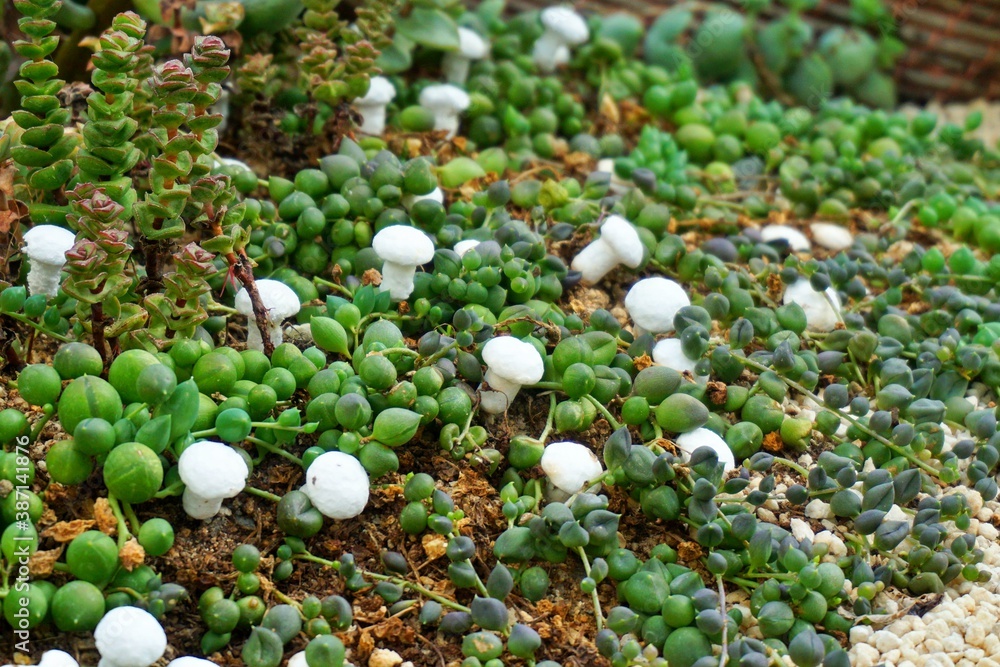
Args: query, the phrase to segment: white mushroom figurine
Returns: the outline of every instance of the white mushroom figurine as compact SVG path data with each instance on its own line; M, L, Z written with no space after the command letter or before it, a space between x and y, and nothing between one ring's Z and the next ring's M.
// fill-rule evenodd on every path
M215 667L215 663L205 659L191 656L185 656L176 658L168 663L167 667Z
M460 44L458 50L446 53L442 61L442 67L445 77L449 83L457 85L464 85L468 76L471 61L483 59L488 54L488 44L482 37L475 32L465 27L459 27L458 31Z
M690 456L696 450L701 447L708 447L714 451L719 459L723 464L726 472L735 468L735 457L725 440L709 429L702 427L678 436L675 441L678 447Z
M393 225L383 229L375 235L371 245L376 253L383 261L381 291L388 291L393 299L404 300L410 296L414 287L413 280L417 267L432 260L435 252L435 245L428 236L416 228L403 225Z
M453 247L453 250L460 256L462 256L479 245L480 241L473 239L468 239L457 242Z
M811 331L822 332L833 331L841 320L841 303L836 290L829 286L823 293L813 288L809 280L801 278L786 287L783 297L783 304L796 303L803 309L806 319L806 328Z
M552 73L562 61L568 60L569 48L586 42L589 37L589 30L585 21L576 11L569 7L558 6L545 9L541 14L541 21L545 31L535 42L533 50L533 60L542 73Z
M309 498L313 506L326 516L334 519L343 520L359 516L366 507L369 496L369 477L363 466L354 456L341 452L326 452L315 459L306 471L306 479L302 490Z
M540 464L544 472L554 487L563 492L571 495L585 490L603 474L604 470L598 458L590 448L574 442L565 441L548 444L544 449Z
M72 231L53 225L38 225L28 230L24 235L25 244L23 251L30 261L30 267L27 279L28 290L31 295L42 294L48 296L57 296L60 285L60 273L66 262L66 253L75 245L75 235Z
M631 287L624 300L625 306L634 323L634 333L636 337L646 333L655 334L674 332L674 317L681 308L690 305L690 300L684 289L677 283L664 277L652 277L640 280Z
M504 412L509 408L521 387L539 382L544 374L544 361L535 346L511 336L494 337L486 343L482 352L482 358L487 367L483 378L488 389L480 388L480 407L485 413L496 414Z
M419 98L420 105L433 113L435 118L434 130L446 130L448 139L454 137L459 127L459 115L467 109L471 102L469 95L459 87L449 84L438 84L428 86L421 91Z
M242 456L231 447L221 443L210 441L200 441L192 444L183 450L178 463L179 475L185 486L182 501L185 512L193 518L201 520L208 519L216 515L220 509L223 500L236 496L245 488L249 470Z
M269 323L268 332L271 343L276 346L283 342L282 321L298 313L301 307L298 297L292 289L280 281L267 279L255 280L256 286L264 307L267 311ZM247 348L263 351L263 340L254 315L252 302L246 288L242 288L235 297L235 306L238 312L248 317L248 329Z
M386 117L386 106L396 97L396 90L387 78L380 76L375 76L370 79L369 89L365 95L354 100L353 105L361 115L363 120L359 129L360 133L373 136L379 136L384 132Z
M585 283L596 284L619 263L633 269L642 263L644 248L636 228L623 217L612 214L601 226L601 235L584 248L572 261L572 269L580 272Z
M98 624L94 631L94 636L96 647L101 656L98 667L148 667L160 659L166 650L167 638L161 625L149 612L133 606L121 606L108 611Z

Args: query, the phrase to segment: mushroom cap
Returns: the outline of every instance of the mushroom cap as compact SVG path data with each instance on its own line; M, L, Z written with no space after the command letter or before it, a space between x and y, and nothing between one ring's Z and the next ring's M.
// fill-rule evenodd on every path
M509 381L521 385L530 385L539 382L544 374L544 361L535 347L529 343L520 340L512 336L502 336L490 339L483 348L482 355L484 361L492 373Z
M698 447L708 447L715 451L719 459L724 465L727 472L735 468L735 457L728 445L719 435L709 429L702 427L678 436L675 441L678 447L689 455L693 454Z
M584 445L568 441L550 443L544 449L540 464L546 475L555 487L568 494L573 494L581 491L591 482L601 475L604 471L600 461L592 450Z
M454 245L453 249L459 256L463 256L467 252L478 246L480 241L473 239L467 239L458 242Z
M215 667L215 663L205 659L191 656L183 656L175 659L168 663L167 667Z
M37 667L79 667L79 663L69 654L60 650L47 650L42 655Z
M292 289L280 281L268 279L262 279L254 281L264 306L268 311L271 319L279 322L298 313L301 308L301 304L297 295ZM248 316L253 315L253 309L249 294L245 288L241 288L235 298L234 304L238 312Z
M614 249L621 263L630 268L635 268L642 262L644 248L636 228L626 219L617 215L612 215L601 225L601 239Z
M404 225L393 225L385 228L376 234L372 242L372 246L379 257L384 261L405 265L418 266L433 260L435 249L433 241L419 229Z
M420 105L433 111L444 111L456 113L463 111L468 108L471 102L469 95L462 88L449 84L436 84L428 86L421 91L419 98Z
M811 244L808 238L796 228L786 225L774 224L763 227L760 231L761 237L765 242L769 242L783 240L787 242L790 249L796 252L807 252L811 250Z
M23 236L25 244L24 251L28 258L34 261L48 264L63 265L66 261L65 255L76 243L75 235L72 231L53 225L39 225L31 228Z
M132 606L121 606L108 611L98 624L94 632L95 645L101 656L101 663L121 667L148 667L164 655L168 640L161 625L149 612Z
M299 651L290 657L287 663L287 667L308 667L305 651Z
M472 30L464 27L459 27L458 30L460 45L458 51L462 56L471 60L476 60L484 58L487 54L488 50L488 44L479 34Z
M306 481L302 489L316 508L325 516L340 520L353 518L361 514L367 504L369 496L369 476L359 461L349 454L334 451L322 454L312 462L306 472Z
M814 289L809 281L804 279L800 279L786 287L783 297L783 304L796 303L804 310L808 330L822 332L832 331L840 320L841 301L837 293L832 287L825 289L825 294Z
M387 104L393 100L397 94L395 88L387 78L380 76L375 76L370 79L369 89L365 95L355 100L355 104L366 106L383 105Z
M674 281L661 277L652 277L638 281L631 287L624 300L626 308L633 321L644 330L654 333L666 333L674 330L674 316L682 308L691 304L690 299L682 287Z
M245 461L231 446L211 441L198 441L183 450L178 463L179 474L186 487L194 494L204 499L229 498L238 494L245 486L249 471Z
M561 6L547 8L541 12L541 22L546 29L556 33L567 43L575 45L585 42L589 37L589 29L583 17L570 7Z

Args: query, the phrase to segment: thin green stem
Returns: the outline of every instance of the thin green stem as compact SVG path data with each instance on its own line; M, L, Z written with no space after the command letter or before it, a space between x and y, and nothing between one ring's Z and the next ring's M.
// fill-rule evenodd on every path
M605 418L613 428L617 430L622 426L606 408L606 407L590 395L588 393L585 397Z
M112 493L108 493L107 499L114 516L116 517L118 525L118 546L119 550L125 545L132 536L129 530L128 524L117 499Z
M32 327L36 330L49 336L61 342L66 343L73 342L74 339L58 334L47 329L42 325L19 313L4 313L4 315Z
M604 624L604 618L598 594L597 593L596 586L591 592L591 597L595 615L596 624L598 631L603 630ZM582 547L577 547L576 551L583 564L585 573L589 578L591 574L591 567L589 559L585 551Z
M273 444L252 436L248 436L247 440L259 448L271 453L276 454L296 463L301 466L302 464L302 459Z
M242 490L245 492L271 501L276 503L281 501L281 497L275 494L251 486L247 486Z

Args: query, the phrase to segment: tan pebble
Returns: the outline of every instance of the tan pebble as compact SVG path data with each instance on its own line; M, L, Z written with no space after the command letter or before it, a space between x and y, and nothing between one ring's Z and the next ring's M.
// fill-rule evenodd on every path
M978 667L1000 667L1000 663L998 663L994 660L990 658L983 658L978 662Z
M950 634L951 634L951 629L946 621L940 617L942 615L937 613L937 618L926 627L928 638L942 640Z
M386 649L375 649L370 656L368 663L368 667L396 667L403 662L401 657L394 651Z
M872 631L870 627L865 625L858 625L851 628L850 633L850 640L852 644L862 644L867 643L872 636Z
M769 523L777 523L777 520L773 512L763 507L759 507L757 510L758 518Z
M966 648L964 652L964 658L971 661L975 664L979 664L985 657L985 653L982 649L978 648L970 647L972 648Z
M886 652L883 653L882 658L883 662L886 663L887 667L890 663L894 665L898 663L901 658L901 651L898 649L897 649Z
M900 637L893 633L886 630L880 630L873 634L869 643L873 643L876 648L882 653L885 654L889 652L900 648L901 644Z
M996 540L998 536L998 531L991 523L981 522L977 531L978 535L992 542ZM971 521L970 523L970 531L971 529Z
M880 655L876 648L867 644L857 644L854 648L855 656L854 667L874 667L879 660Z
M942 640L942 644L946 652L951 653L962 652L965 646L964 639L962 635L957 632L946 637Z
M943 653L944 650L941 641L935 638L928 638L924 641L923 646L924 650L928 653L934 654L935 653Z
M993 634L988 634L983 642L982 647L987 653L988 655L992 656L995 654L1000 653L1000 638Z
M918 646L923 643L926 637L926 631L919 629L915 629L906 634L906 643L912 646Z
M965 640L966 644L976 647L983 647L986 636L984 628L977 623L974 623L969 626L965 633Z

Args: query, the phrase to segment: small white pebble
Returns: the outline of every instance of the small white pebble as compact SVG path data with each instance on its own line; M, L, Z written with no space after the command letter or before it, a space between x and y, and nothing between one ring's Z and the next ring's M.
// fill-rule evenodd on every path
M872 636L871 641L878 650L884 654L900 648L901 644L900 637L886 630L881 630L875 632Z
M810 230L817 245L832 251L838 251L847 249L853 244L853 237L850 231L839 225L831 223L816 222L810 226Z
M829 505L821 500L819 499L814 499L808 503L805 509L805 514L808 518L815 519L822 519L831 518L833 515Z

